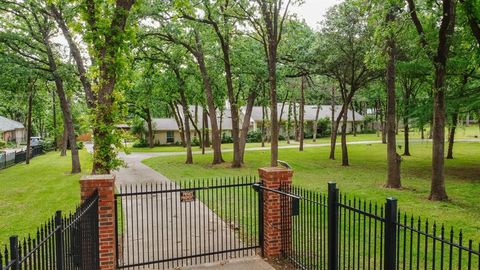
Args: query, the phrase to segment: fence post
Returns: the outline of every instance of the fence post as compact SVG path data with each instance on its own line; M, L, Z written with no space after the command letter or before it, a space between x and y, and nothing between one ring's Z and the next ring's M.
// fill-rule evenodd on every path
M281 200L281 195L273 192L264 191L262 196L263 202L262 216L263 222L263 256L267 258L272 258L279 257L282 252L282 241L287 241L288 244L291 244L291 238L290 231L285 232L285 235L282 234L282 221L282 211L291 211L288 209L282 209ZM258 168L259 175L264 187L272 189L279 189L282 187L288 188L291 186L293 174L293 170L279 167Z
M397 199L393 198L387 198L385 209L385 224L384 233L385 237L384 242L384 269L396 269L396 229L397 207Z
M11 261L13 261L12 268L10 269L15 270L20 270L20 260L18 242L18 236L15 235L10 237L10 251ZM8 265L8 258L6 258L7 263Z
M98 205L98 218L99 246L98 251L100 267L99 270L111 270L116 269L116 237L115 218L116 220L115 211L115 175L87 175L82 177L80 181L81 189L81 198L82 202L88 198L93 192L98 191L99 198Z
M56 269L59 270L63 270L64 268L64 247L63 228L63 224L62 215L61 211L56 211L55 218L55 239L56 243L55 245L56 265Z
M338 189L336 187L336 183L330 181L328 184L328 270L338 270L338 209L338 205L337 205L339 193Z

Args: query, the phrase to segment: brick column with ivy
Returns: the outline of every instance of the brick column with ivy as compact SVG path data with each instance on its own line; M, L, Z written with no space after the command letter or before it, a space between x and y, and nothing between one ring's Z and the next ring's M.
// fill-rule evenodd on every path
M96 190L98 190L99 200L98 204L99 238L99 254L100 270L111 270L116 269L115 234L115 177L112 175L88 175L82 177L80 181L81 189L81 198L82 202L86 199Z

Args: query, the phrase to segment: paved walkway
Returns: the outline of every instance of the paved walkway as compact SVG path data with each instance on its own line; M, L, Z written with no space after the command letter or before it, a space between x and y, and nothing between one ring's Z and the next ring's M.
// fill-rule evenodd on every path
M188 255L200 254L224 250L242 248L243 244L236 232L231 227L199 200L187 203L179 203L181 195L177 192L159 194L122 197L122 209L124 214L123 235L123 247L120 252L125 264L138 263ZM238 269L265 270L274 268L260 258L255 256L254 251L244 252L231 252L212 258L207 257L181 261L148 266L141 268L154 270L161 269ZM158 153L135 153L127 155L121 152L118 156L125 161L127 166L115 172L117 187L133 184L167 184L171 181L161 174L140 162L146 158L158 156ZM215 263L198 265L212 259L220 262ZM184 268L178 266L195 264L197 265ZM217 243L223 243L220 248ZM138 210L138 205L143 206ZM138 225L139 220L143 221ZM214 243L209 245L204 243Z

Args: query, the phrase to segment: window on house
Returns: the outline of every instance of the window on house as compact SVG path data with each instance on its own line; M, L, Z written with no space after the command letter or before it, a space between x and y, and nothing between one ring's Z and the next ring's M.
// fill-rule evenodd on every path
M174 143L174 131L167 131L167 143Z

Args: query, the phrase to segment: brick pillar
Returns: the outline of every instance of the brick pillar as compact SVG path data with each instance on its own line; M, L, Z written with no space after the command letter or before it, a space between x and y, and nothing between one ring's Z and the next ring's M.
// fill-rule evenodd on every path
M287 218L283 221L291 222L290 213L291 210L288 202L292 201L286 196L270 191L264 190L263 195L263 220L264 224L263 229L264 240L263 247L263 256L267 258L277 257L281 255L282 247L282 233L283 233L283 240L288 242L287 245L291 244L291 240L289 223L283 232L282 232L282 211L284 217ZM258 168L260 179L264 187L278 190L281 186L286 187L289 191L292 181L293 171L289 169L277 167ZM287 209L281 209L284 205L288 205ZM281 198L284 200L282 204Z
M111 270L116 269L115 234L115 199L114 195L115 189L115 177L112 175L88 175L82 177L80 181L81 189L81 198L82 202L92 194L98 188L99 200L98 208L99 228L99 252L100 270Z

